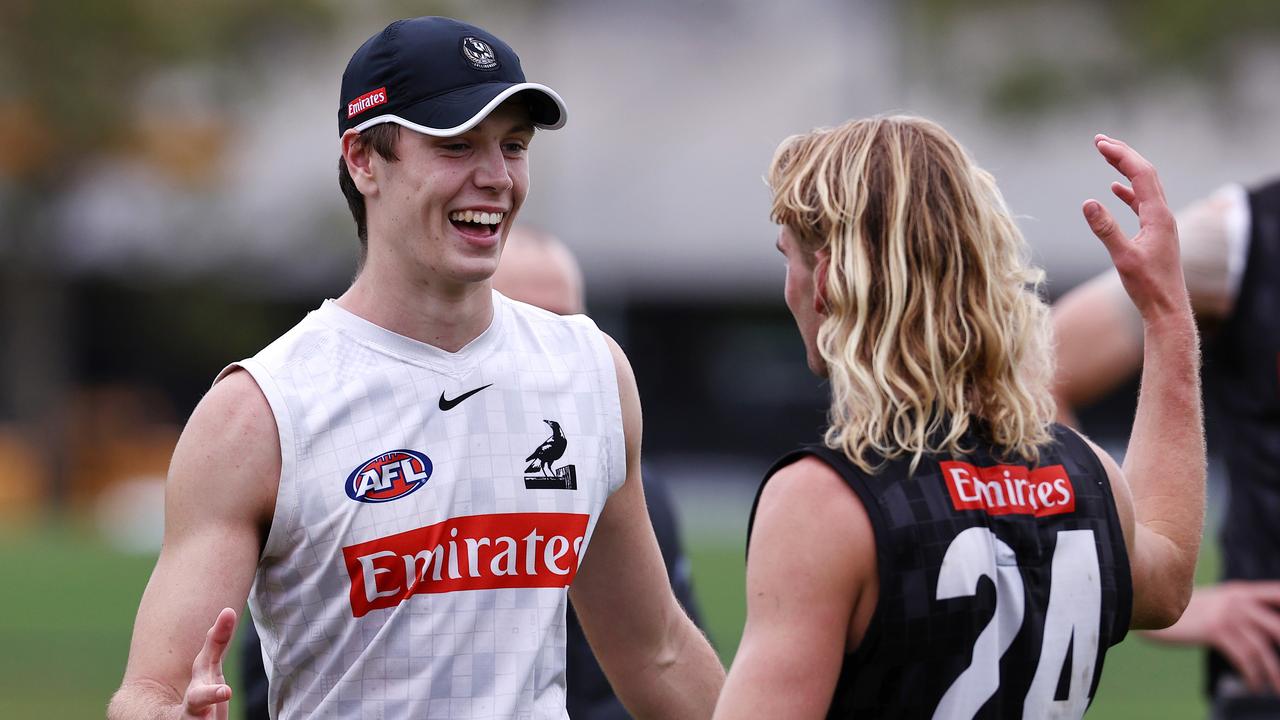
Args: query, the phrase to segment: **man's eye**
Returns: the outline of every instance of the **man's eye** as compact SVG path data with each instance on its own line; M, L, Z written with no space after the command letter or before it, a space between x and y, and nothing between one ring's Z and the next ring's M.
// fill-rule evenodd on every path
M468 145L464 143L454 143L448 144L442 146L443 149L450 152L461 152L465 151L468 147Z
M522 153L526 150L524 143L514 142L504 144L504 150L509 153L514 154Z

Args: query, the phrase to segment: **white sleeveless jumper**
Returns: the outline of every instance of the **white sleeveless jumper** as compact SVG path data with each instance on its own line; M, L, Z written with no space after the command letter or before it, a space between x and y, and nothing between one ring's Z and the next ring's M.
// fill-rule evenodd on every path
M601 333L586 316L560 317L494 293L494 320L485 332L455 354L382 329L328 301L255 357L235 364L251 373L270 403L279 432L283 464L274 516L248 602L261 635L273 718L411 718L564 720L566 594L606 499L625 479L625 447L614 363Z

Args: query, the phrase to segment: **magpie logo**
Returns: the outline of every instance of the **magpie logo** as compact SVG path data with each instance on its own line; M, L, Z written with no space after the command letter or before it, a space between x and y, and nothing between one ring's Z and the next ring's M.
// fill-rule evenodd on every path
M493 49L484 41L470 35L462 40L462 55L474 69L487 71L497 69L498 63Z
M575 465L566 465L556 470L552 465L564 455L568 442L559 423L551 420L543 420L551 429L552 435L546 440L524 460L530 464L524 469L526 489L558 489L577 490Z
M438 404L440 411L446 411L450 410L468 398L491 386L492 383L479 387L464 393L452 399L446 398L444 392L441 393Z

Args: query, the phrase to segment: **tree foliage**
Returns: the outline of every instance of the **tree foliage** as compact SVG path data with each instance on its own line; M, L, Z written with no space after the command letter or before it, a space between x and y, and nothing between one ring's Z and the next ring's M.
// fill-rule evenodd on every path
M981 15L993 35L1006 34L1009 49L1000 71L982 76L980 90L990 108L1001 114L1034 114L1052 111L1064 104L1108 93L1122 92L1153 80L1187 78L1219 91L1230 88L1243 51L1255 46L1274 44L1280 37L1280 4L1272 0L1083 0L1074 4L1018 0L907 0L905 7L907 32L924 47L938 47L970 18ZM1009 18L1032 8L1091 14L1106 33L1106 58L1085 52L1055 52L1047 48L1028 48L1017 36L1017 26L1000 27ZM934 67L946 71L968 67L961 57L934 58ZM1078 38L1081 48L1100 38Z
M57 186L70 167L98 152L126 142L137 123L135 97L140 84L165 67L211 60L229 68L270 44L327 33L334 19L334 4L320 0L187 0L180 2L153 0L9 0L0 6L0 131L0 174L46 186Z

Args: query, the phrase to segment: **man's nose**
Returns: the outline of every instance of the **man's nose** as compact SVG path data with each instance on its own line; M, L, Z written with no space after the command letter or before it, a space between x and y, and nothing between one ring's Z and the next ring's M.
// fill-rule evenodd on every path
M508 159L503 152L500 145L487 146L477 153L477 163L474 173L474 182L478 187L502 191L510 189L514 184L508 163Z

